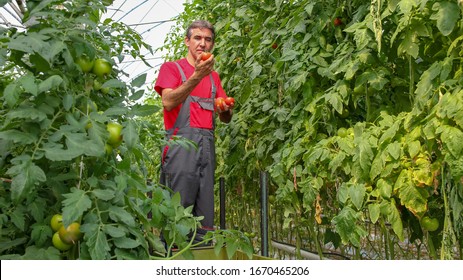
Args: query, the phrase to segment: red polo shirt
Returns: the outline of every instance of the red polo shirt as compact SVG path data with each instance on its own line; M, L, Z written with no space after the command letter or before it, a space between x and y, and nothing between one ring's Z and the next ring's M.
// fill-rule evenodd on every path
M181 85L182 83L181 75L177 67L174 62L165 62L160 68L159 74L154 88L160 95L163 89L168 88L174 89ZM202 109L197 103L192 102L190 106L190 127L212 129L213 125L212 119L214 115L212 111ZM193 90L189 95L207 98L211 98L211 84L209 76L205 76L201 81ZM173 128L182 104L181 104L170 111L164 110L164 122L166 130ZM186 58L180 59L182 60L177 61L183 70L187 79L194 73L194 66L189 64ZM217 89L216 93L216 97L226 97L226 94L222 87L220 78L217 72L213 71L212 76Z

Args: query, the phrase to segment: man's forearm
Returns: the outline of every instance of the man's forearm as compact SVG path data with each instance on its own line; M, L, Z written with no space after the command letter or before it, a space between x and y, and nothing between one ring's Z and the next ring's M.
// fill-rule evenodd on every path
M162 103L164 108L169 111L176 107L180 104L183 103L190 94L194 88L198 85L201 79L194 76L192 76L184 83L175 89L167 89L163 90L162 95Z

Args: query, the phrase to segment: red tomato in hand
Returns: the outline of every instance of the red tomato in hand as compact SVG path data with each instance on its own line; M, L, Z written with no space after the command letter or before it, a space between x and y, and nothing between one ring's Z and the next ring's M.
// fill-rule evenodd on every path
M221 97L219 97L215 99L215 105L217 111L217 109L224 110L225 108L225 104L226 106L225 99Z
M225 97L225 102L227 106L231 106L230 105L234 104L235 101L233 97L227 97L226 99Z
M203 61L204 61L210 58L212 54L213 53L207 52L203 52L201 58Z

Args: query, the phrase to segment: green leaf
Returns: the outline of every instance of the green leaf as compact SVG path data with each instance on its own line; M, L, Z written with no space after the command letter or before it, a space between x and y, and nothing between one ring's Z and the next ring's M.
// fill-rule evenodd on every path
M132 107L131 114L134 116L149 116L154 114L160 111L161 108L159 106L155 105L145 105L137 104Z
M24 88L25 92L30 93L35 96L37 96L38 91L38 87L36 83L35 82L35 78L33 74L29 72L27 74L23 76L18 80L21 86Z
M413 141L410 143L408 143L408 152L411 158L414 158L421 150L421 145L420 141L416 140L417 141Z
M93 192L92 193L95 197L104 201L108 201L115 197L115 191L108 189L95 189L91 191Z
M398 191L398 196L402 205L405 205L411 212L415 214L424 213L427 209L427 197L426 190L421 189L417 187L413 184L412 175L412 171L407 169L403 169L399 175L394 185L394 191Z
M117 79L111 79L107 81L102 85L102 88L126 88L127 84Z
M442 132L441 133L441 138L442 142L451 154L456 158L460 157L463 147L461 144L461 142L463 138L463 132L459 129L457 127L446 125L443 126L437 130Z
M371 222L374 224L377 222L380 216L380 205L376 203L372 204L369 204L368 207L368 214L369 212Z
M373 181L378 175L380 175L383 169L385 164L384 155L383 153L378 153L374 159L371 166L370 173L370 177Z
M249 77L250 77L251 80L255 79L255 78L261 74L262 70L262 66L256 63L257 64L253 64L252 70Z
M51 227L47 224L41 224L37 223L32 225L31 239L35 241L35 244L39 246L42 245L42 246L49 242L50 238L53 234ZM44 209L46 208L42 208L42 210Z
M1 131L0 134L0 139L3 139L8 141L12 141L17 144L22 145L32 144L33 143L37 141L38 139L36 134L28 133L20 131L14 130L8 130L6 131Z
M20 258L23 260L61 260L60 251L55 248L52 246L45 249L46 248L39 248L35 246L28 246L26 249L25 254Z
M37 121L39 122L45 120L48 116L43 112L35 108L31 107L20 107L7 113L8 118L11 119L23 119Z
M391 200L391 210L392 210L388 216L388 220L391 224L394 232L396 234L400 241L404 241L404 235L403 224L402 222L400 213L397 208L395 204L395 200Z
M13 107L17 102L19 98L20 91L20 87L15 83L10 83L5 87L4 92L3 94L7 103L10 107Z
M432 10L436 12L430 18L437 21L437 27L444 36L448 36L453 30L458 20L459 20L461 11L456 1L452 2L448 1L441 2L437 2L433 4Z
M362 208L363 203L364 199L366 193L365 188L363 184L355 183L354 183L349 186L348 192L352 202L357 209L358 210L360 211Z
M325 98L326 102L330 104L337 112L341 114L343 111L343 101L340 95L336 93L329 93L325 95Z
M126 235L126 231L120 226L116 226L118 227L111 225L105 225L104 227L104 231L109 235L112 237L117 238L118 238L122 237Z
M377 182L377 187L382 198L387 199L389 199L390 198L392 194L393 186L383 179L379 179Z
M144 96L145 92L145 90L139 90L135 92L131 95L130 95L129 99L132 101L136 101L140 99Z
M110 107L112 108L108 108L104 113L105 115L110 116L120 116L128 114L129 112L128 108L124 107Z
M136 240L131 239L126 237L122 237L118 238L114 238L114 243L118 248L131 249L135 248L139 246L140 246L140 242Z
M362 138L358 140L357 147L357 153L354 157L354 161L358 160L360 164L360 166L364 172L370 172L371 164L372 160L374 156L371 145L370 144L366 139Z
M126 124L122 132L123 138L126 145L128 149L132 149L139 141L138 133L137 129L137 125L131 118Z
M134 87L141 87L145 84L147 75L145 72L144 74L140 75L134 79L131 83L131 86Z
M418 57L419 51L419 46L414 40L414 39L416 35L414 31L410 30L409 30L405 33L405 37L397 49L397 54L398 56L402 56L403 54L407 54L411 56L416 59Z
M122 222L127 225L133 227L136 225L135 221L133 216L123 208L115 206L111 206L109 209L109 215L113 221L118 222Z
M83 213L92 207L92 203L86 192L82 190L72 186L69 193L63 194L64 200L62 201L63 209L62 213L63 217L63 224L66 226L70 225L72 222L79 221L83 215Z
M110 254L109 252L111 249L109 246L108 240L105 233L104 234L103 229L96 224L90 224L86 223L81 225L80 229L84 234L84 240L86 241L89 252L92 260L104 260L109 258Z
M401 145L398 141L391 143L386 147L386 149L389 154L393 159L397 160L400 158L401 152Z
M37 92L41 93L46 92L59 86L63 83L63 80L61 76L57 75L53 75L40 83L38 89L39 87L39 91Z
M81 155L81 151L83 150L77 150L63 149L62 147L58 146L53 146L55 147L48 148L44 148L46 158L52 161L69 161Z
M12 176L12 182L11 186L12 196L13 200L18 201L24 198L29 195L33 188L35 186L46 181L46 176L44 172L41 168L34 164L30 158L21 157L17 158L13 161L13 165L6 173Z
M338 215L333 218L333 222L335 226L336 230L339 234L343 243L346 244L352 243L351 244L356 247L360 247L361 243L360 242L363 237L367 236L367 232L356 222L361 218L361 213L355 211L349 207L344 207L339 213Z
M285 132L283 128L278 128L277 131L276 129L274 134L275 138L276 138L280 140L284 140L285 138Z
M66 111L69 111L70 109L74 104L74 97L70 94L65 94L63 98L63 106Z
M25 227L25 217L26 217L25 213L25 209L21 205L13 209L15 210L11 212L10 217L11 221L19 230L24 231Z

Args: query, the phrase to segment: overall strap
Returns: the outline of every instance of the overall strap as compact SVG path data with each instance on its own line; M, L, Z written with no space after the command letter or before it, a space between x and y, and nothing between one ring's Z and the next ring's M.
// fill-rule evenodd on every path
M173 130L184 127L189 127L190 125L190 102L192 101L191 96L190 94L183 102L176 120L174 124ZM182 79L182 83L186 82L186 76L183 70L177 61L174 62L178 69L180 73Z
M186 76L183 70L179 64L178 62L174 62L178 69L181 75L182 83L185 83L187 79L186 80Z
M213 79L212 74L212 73L208 76L210 77L211 87L212 87L211 90L212 92L211 97L214 101L216 93L216 86Z

